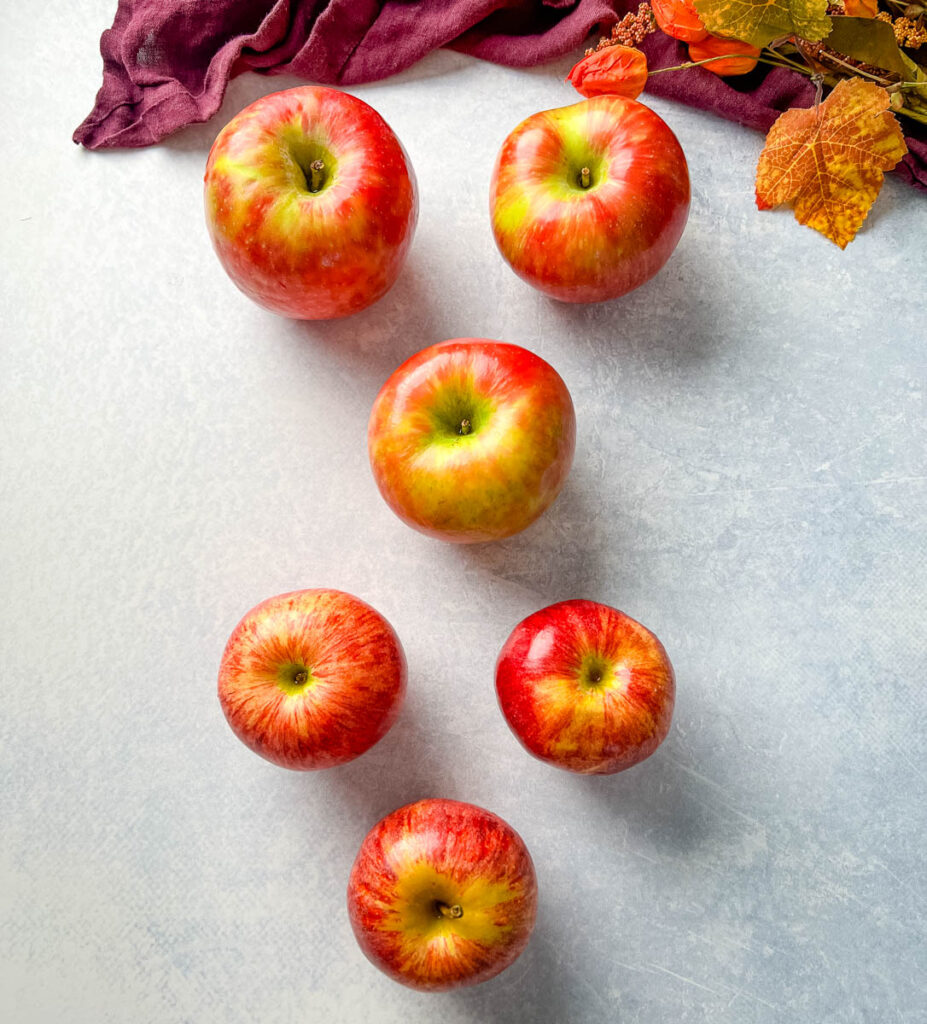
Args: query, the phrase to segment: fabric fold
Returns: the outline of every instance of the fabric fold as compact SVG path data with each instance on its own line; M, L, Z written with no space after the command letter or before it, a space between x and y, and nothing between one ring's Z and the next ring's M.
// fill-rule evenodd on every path
M590 32L606 33L638 0L209 0L119 0L113 26L102 33L103 82L91 112L73 134L74 141L90 149L150 146L188 124L208 120L219 108L229 79L248 70L269 75L288 73L319 84L352 85L383 79L409 68L431 51L444 46L497 64L528 68L575 52L578 60ZM646 90L765 132L785 108L810 105L814 90L802 75L781 69L761 68L742 79L722 79L700 68L651 76ZM909 152L894 172L918 189L927 190L927 126L903 120ZM686 58L680 43L656 32L643 43L651 69L673 66Z

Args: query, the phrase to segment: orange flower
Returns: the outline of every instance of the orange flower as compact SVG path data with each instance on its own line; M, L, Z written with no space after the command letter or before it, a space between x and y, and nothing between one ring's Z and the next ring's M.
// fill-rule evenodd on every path
M845 15L852 17L874 18L878 11L878 0L844 0Z
M666 34L676 39L686 42L698 42L705 38L708 34L691 0L651 0L652 12L659 28Z
M707 70L721 76L734 76L748 73L756 67L761 49L744 42L734 39L726 39L709 35L706 39L689 45L689 55L692 61L699 61L714 57L723 58L701 65ZM725 58L726 53L733 55Z
M648 76L646 56L638 49L622 45L609 45L588 55L574 66L567 79L585 97L607 94L616 94L635 99L643 90Z

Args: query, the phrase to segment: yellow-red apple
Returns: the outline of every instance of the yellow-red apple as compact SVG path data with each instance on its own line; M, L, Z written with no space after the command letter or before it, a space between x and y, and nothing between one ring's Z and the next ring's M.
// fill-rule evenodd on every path
M504 538L523 530L547 509L560 491L570 469L575 445L575 416L570 394L558 373L543 359L519 346L485 339L461 338L433 345L407 360L389 377L375 400L368 425L368 450L375 480L386 502L405 523L429 535L453 542L477 542Z
M517 625L503 647L496 665L496 688L500 707L512 731L528 751L546 762L579 774L611 774L628 768L650 756L668 734L675 698L675 675L663 645L650 630L615 608L587 600L569 600L541 609Z
M643 284L663 267L682 235L689 209L690 187L686 160L679 143L666 123L647 106L623 96L608 94L532 115L510 132L498 155L491 183L490 206L494 238L503 257L521 278L552 297L569 302L595 302L616 298Z
M274 312L300 319L332 319L358 312L380 298L395 283L412 240L418 211L415 176L401 143L380 115L364 101L335 89L307 85L265 96L241 111L220 132L209 155L205 175L205 202L207 225L217 256L234 283L250 298Z
M442 990L486 981L506 968L524 951L536 918L537 884L531 857L519 834L498 816L471 804L443 799L428 799L400 808L381 820L367 835L355 860L348 885L348 910L358 944L371 962L399 983L421 990Z
M398 715L406 685L406 661L398 638L386 619L366 603L347 593L329 589L309 589L283 594L266 600L247 613L233 631L222 656L217 686L221 707L234 733L251 749L273 763L290 769L313 770L343 764L362 754L384 736Z

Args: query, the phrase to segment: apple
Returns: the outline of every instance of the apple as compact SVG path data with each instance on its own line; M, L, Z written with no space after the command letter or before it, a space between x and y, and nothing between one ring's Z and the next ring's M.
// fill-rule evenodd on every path
M520 277L549 296L568 302L598 302L624 295L653 277L664 266L683 232L689 210L690 188L686 157L671 130L657 114L639 102L619 95L601 95L561 108L536 113L522 122L504 141L492 175L490 202L493 233L501 254Z
M407 360L385 382L374 403L368 425L368 450L374 478L385 501L402 520L419 531L447 541L466 543L500 539L513 535L531 524L555 500L568 474L575 448L575 417L571 397L562 379L545 360L519 346L485 339L460 338L433 345Z
M350 921L360 947L370 961L396 981L416 989L433 991L480 983L499 974L519 956L528 942L536 918L537 886L532 860L523 841L515 830L495 814L471 804L444 799L425 799L398 809L381 820L365 837L351 871L347 895Z
M496 667L496 688L500 707L512 731L528 751L547 763L581 774L611 774L628 768L650 756L668 734L675 697L674 673L664 647L652 632L619 610L588 600L569 600L539 610L517 625L502 648Z
M417 217L417 192L413 171L401 143L380 115L363 100L334 89L307 85L265 96L241 111L219 132L208 158L205 176L205 204L208 229L220 261L234 283L253 300L272 311L292 318L315 320L342 317L362 310L387 293L399 274L412 239Z
M237 737L260 756L282 767L298 770L315 770L343 764L362 754L386 734L398 715L406 687L406 660L400 643L390 624L374 609L353 595L330 589L309 589L282 594L263 601L246 614L231 634L221 660L217 692L226 719Z

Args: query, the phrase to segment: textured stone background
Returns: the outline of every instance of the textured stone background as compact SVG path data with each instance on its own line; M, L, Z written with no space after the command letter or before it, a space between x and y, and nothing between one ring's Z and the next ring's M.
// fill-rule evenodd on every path
M591 309L555 305L520 283L495 254L486 211L489 169L505 133L530 112L571 101L560 66L518 74L442 53L397 80L354 90L380 110L405 143L421 182L421 221L408 266L391 295L348 322L304 326L267 315L236 293L211 253L201 214L201 172L214 133L244 103L293 80L236 80L219 117L148 151L87 155L68 141L99 85L98 33L112 16L111 0L55 5L40 26L28 9L11 10L2 48L3 153L0 614L0 1017L12 1024L363 1022L688 1022L919 1022L924 1020L925 629L924 197L889 180L865 229L845 254L783 213L757 214L751 192L760 136L683 108L656 102L689 156L695 194L687 232L661 276L624 300ZM579 427L576 465L563 495L543 521L510 542L462 551L409 532L380 501L366 463L365 418L378 387L399 361L429 343L460 335L496 337L529 346L557 366L575 396ZM351 861L368 826L397 805L429 794L470 800L496 810L520 830L536 859L542 896L538 929L526 954L507 974L476 990L427 998L395 986L362 959L345 918L344 889ZM410 660L410 697L397 728L369 754L346 768L302 777L263 763L232 738L215 701L215 673L226 636L245 609L275 592L321 584L350 590L374 604L396 625ZM511 737L494 703L492 664L512 625L537 607L573 595L606 600L640 619L662 637L678 671L679 697L672 735L648 763L613 779L574 778L529 759Z

